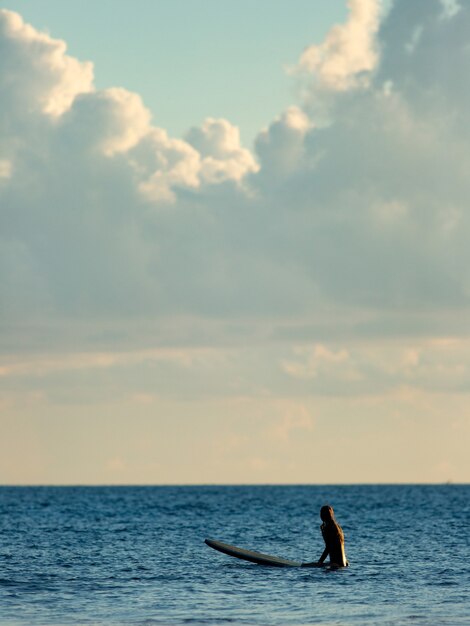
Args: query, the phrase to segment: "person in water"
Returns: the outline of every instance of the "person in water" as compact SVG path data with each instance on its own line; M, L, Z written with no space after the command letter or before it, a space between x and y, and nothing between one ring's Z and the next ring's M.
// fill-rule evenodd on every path
M322 565L329 554L331 566L344 567L348 565L344 547L344 534L341 527L335 519L333 508L328 505L321 507L320 516L323 522L320 528L325 542L325 548L318 562L307 563L303 565L313 567Z

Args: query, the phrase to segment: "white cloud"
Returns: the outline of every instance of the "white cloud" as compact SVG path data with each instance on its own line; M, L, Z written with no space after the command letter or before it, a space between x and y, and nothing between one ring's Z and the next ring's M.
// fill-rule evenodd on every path
M305 167L304 160L306 156L305 145L305 137L308 131L312 129L312 124L305 112L296 106L291 106L266 129L260 132L256 140L256 151L259 156L262 168L261 174L262 178L268 177L268 184L277 181L279 176L283 177Z
M250 173L257 171L258 167L251 153L240 145L239 130L224 119L215 120L209 117L201 126L191 128L185 140L170 138L165 130L157 128L149 129L130 154L132 164L139 181L139 190L149 202L176 202L178 189L196 189L231 181L239 183Z
M302 53L297 67L297 71L314 75L316 84L319 88L334 91L343 91L355 87L368 85L370 72L375 69L378 61L378 52L375 38L379 27L379 0L349 0L348 5L350 13L347 22L342 25L335 25L320 45L311 45Z
M93 91L93 65L89 62L81 62L66 54L66 45L64 41L58 40L36 30L25 23L19 14L0 8L0 37L2 41L2 53L0 57L0 99L2 103L2 111L13 116L25 115L37 110L56 117L69 109L77 94Z
M192 127L185 138L201 155L201 178L208 183L216 183L228 180L240 181L249 173L256 172L258 167L250 151L241 147L239 129L226 120L220 119L207 118L201 127Z
M5 303L3 314L12 325L86 319L92 327L100 319L127 324L130 316L155 320L176 315L212 321L244 317L243 332L260 317L301 329L308 319L327 318L322 327L329 337L336 332L338 319L349 334L394 333L396 321L413 333L417 311L429 320L430 332L461 312L462 327L470 293L469 255L468 108L470 94L444 63L435 64L435 55L445 49L454 68L463 76L466 66L466 35L470 12L466 6L443 20L441 2L424 3L396 2L379 30L376 2L353 2L348 23L333 30L317 48L315 71L330 90L329 126L319 124L311 111L292 105L259 134L255 145L259 163L240 143L239 130L227 120L209 118L180 140L154 125L140 97L121 88L96 90L92 81L92 66L67 57L65 45L27 26L13 12L0 12L2 47L0 85L2 108L0 115L2 233L0 270ZM421 34L409 51L404 50L419 25ZM315 344L329 341L316 334ZM361 321L373 319L373 330Z
M139 96L121 88L113 88L79 96L74 100L73 105L61 121L61 131L67 137L71 132L79 136L77 139L88 143L91 148L99 151L108 157L127 151L136 145L139 140L150 130L150 113L144 106Z
M154 128L145 135L130 155L132 164L139 180L139 189L145 198L151 202L158 202L163 201L174 202L176 198L174 188L196 188L200 186L201 155L185 141L170 138L164 130Z

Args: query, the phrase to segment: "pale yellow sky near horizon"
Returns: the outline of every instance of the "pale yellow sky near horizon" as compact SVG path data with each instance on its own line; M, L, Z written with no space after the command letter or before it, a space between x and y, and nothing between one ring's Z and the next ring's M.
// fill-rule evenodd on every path
M468 345L462 353L453 341L430 346L425 341L413 349L395 343L382 346L381 362L376 364L372 388L366 376L377 350L355 346L355 350L333 350L319 345L305 355L307 348L292 350L290 359L270 353L275 365L263 381L256 372L266 355L257 348L234 349L142 351L134 354L90 354L72 358L21 363L22 371L2 372L17 382L28 379L30 390L3 395L2 411L4 415L0 448L0 473L3 484L114 484L389 483L468 482L469 402L466 394L443 388L463 365L459 358L466 357ZM318 385L323 388L343 386L344 395L313 390ZM424 388L420 380L424 375L439 380L435 387ZM162 381L161 376L172 369L177 384L173 392L170 377ZM401 378L405 369L408 373L399 384L390 384L397 373ZM277 389L264 384L272 379ZM358 391L364 384L369 390Z

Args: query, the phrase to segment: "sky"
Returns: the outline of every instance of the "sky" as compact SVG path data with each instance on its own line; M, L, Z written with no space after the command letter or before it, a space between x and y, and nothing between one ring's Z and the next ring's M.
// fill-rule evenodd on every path
M11 0L0 5L0 484L309 484L470 482L470 247L469 62L470 0L344 0L287 1L144 0L132 5L123 0Z

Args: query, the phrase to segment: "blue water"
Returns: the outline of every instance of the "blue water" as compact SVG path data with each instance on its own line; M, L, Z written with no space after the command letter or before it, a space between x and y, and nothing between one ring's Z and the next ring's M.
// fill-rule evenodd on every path
M470 624L470 486L456 485L435 486L144 487L0 488L0 623L17 625L114 624L248 624L264 626L314 624L373 625ZM295 560L317 560L323 549L318 511L325 502L332 504L345 533L350 568L338 571L266 568L228 557L203 545L206 536Z

